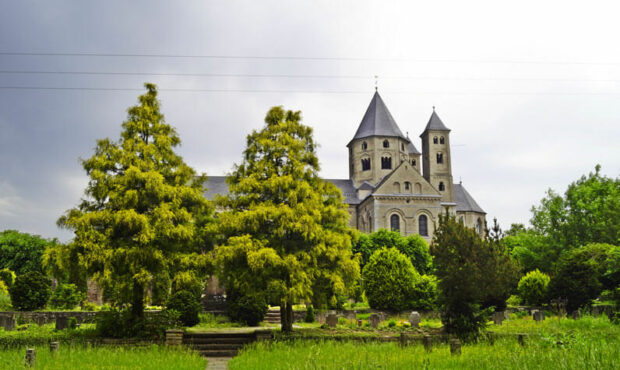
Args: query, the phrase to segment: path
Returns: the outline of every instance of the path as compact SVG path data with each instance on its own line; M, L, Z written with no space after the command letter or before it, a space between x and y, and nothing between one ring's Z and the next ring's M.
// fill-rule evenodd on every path
M207 370L227 370L228 368L228 363L231 359L231 357L212 357L208 358L208 363L206 369Z

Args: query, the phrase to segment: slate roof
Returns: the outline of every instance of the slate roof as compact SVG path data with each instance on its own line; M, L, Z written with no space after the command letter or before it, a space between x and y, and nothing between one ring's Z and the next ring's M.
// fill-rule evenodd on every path
M457 204L456 211L464 211L477 212L487 214L476 202L473 198L466 190L462 184L454 184L454 193L455 201Z
M229 188L225 181L227 176L208 176L205 186L207 190L204 194L207 199L212 200L215 196L217 194L224 196L229 193ZM347 179L327 179L327 180L338 187L342 192L345 199L345 203L350 204L357 204L361 202L357 197L356 190L351 180Z
M372 99L362 120L352 140L374 136L400 137L408 140L402 133L378 92L375 92Z
M408 153L410 154L414 154L416 155L421 154L414 145L413 142L410 141L408 145Z
M433 112L425 129L424 132L431 130L438 131L452 131L446 127L435 111L433 107Z

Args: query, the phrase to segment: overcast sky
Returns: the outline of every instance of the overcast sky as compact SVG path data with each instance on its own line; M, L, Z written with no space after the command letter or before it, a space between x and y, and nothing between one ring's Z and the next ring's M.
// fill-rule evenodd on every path
M382 97L400 127L421 148L419 137L434 107L451 132L454 181L461 181L481 206L505 228L514 222L528 223L531 205L537 204L548 187L563 193L569 183L601 164L603 173L616 178L620 173L620 23L615 2L527 1L510 2L498 1L201 1L0 1L0 229L13 229L68 240L72 234L55 227L56 218L80 201L87 179L77 159L91 157L96 140L107 137L117 139L128 107L134 104L145 80L158 84L166 121L176 127L184 144L178 150L189 165L210 175L225 175L240 158L248 132L263 125L264 114L274 104L303 112L304 123L314 128L323 177L348 178L347 142L352 138L373 94L376 74ZM131 54L140 56L17 55L13 53ZM13 87L107 88L120 90L63 90L17 89ZM122 74L8 73L23 72L89 72ZM199 58L186 56L231 56L248 58Z

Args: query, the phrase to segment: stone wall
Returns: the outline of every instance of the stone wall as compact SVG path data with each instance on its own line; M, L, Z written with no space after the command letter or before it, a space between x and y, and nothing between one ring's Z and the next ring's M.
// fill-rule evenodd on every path
M98 312L82 311L46 311L40 312L22 311L24 312L16 311L7 311L3 312L0 312L0 317L15 317L16 319L20 316L23 321L41 325L49 323L55 323L57 317L75 317L78 323L87 323L94 322Z

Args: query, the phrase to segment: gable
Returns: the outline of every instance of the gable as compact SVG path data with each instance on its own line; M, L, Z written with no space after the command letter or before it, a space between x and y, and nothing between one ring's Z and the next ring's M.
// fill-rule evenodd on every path
M372 194L410 194L417 195L422 194L426 195L441 196L441 195L433 186L428 183L416 169L407 162L402 162L397 168L381 180ZM406 183L409 183L409 189L406 188Z

